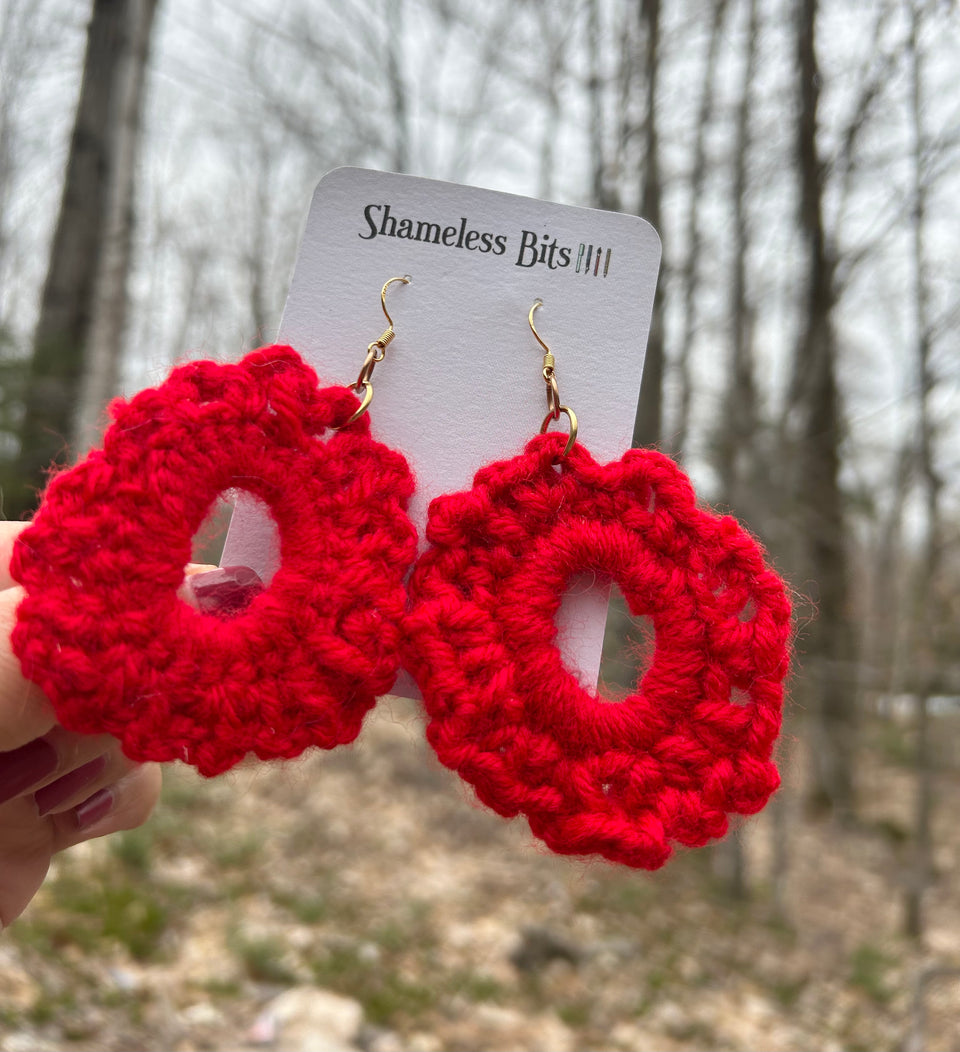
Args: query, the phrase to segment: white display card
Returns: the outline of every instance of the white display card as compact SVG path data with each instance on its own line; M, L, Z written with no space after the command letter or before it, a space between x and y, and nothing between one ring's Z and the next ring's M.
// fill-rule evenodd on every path
M354 383L368 346L386 328L379 297L382 284L393 276L410 275L411 285L391 284L386 299L397 332L373 378L375 396L370 410L372 436L406 455L418 484L409 512L423 544L427 507L436 495L470 488L475 471L489 461L515 456L539 429L547 409L541 352L528 326L528 311L538 297L537 329L554 354L561 401L576 410L580 426L579 439L600 462L619 458L630 445L661 253L657 232L637 216L560 205L461 185L353 168L339 168L326 175L315 190L277 341L294 347L316 370L323 384ZM568 667L586 687L597 683L609 589L572 580L558 620L558 641ZM274 526L261 505L241 493L229 530L221 564L251 566L267 581L279 565ZM418 697L412 682L402 678L394 692Z

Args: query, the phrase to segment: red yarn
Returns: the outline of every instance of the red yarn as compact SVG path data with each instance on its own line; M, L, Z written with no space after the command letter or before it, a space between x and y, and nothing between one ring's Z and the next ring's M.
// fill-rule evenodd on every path
M420 558L409 585L413 607L406 617L405 660L421 687L430 719L427 734L440 759L474 786L479 799L504 816L526 815L533 831L558 853L595 853L635 867L658 869L671 853L670 841L698 846L727 832L727 812L756 813L780 783L770 755L780 727L783 679L788 667L789 606L781 579L764 565L760 546L732 519L698 509L689 480L670 459L652 450L629 450L621 460L600 466L579 444L555 467L566 436L556 433L535 437L521 456L482 468L469 492L440 497L430 504L427 536L433 547ZM650 616L657 636L652 663L629 698L608 704L581 688L561 660L554 621L567 580L578 571L595 571L618 583L634 616Z
M27 677L41 686L65 727L78 732L114 734L132 760L185 760L206 775L219 774L252 752L262 759L295 756L311 745L328 748L354 740L376 696L389 690L398 668L400 623L405 602L403 579L416 554L415 530L404 512L414 484L404 457L370 438L367 416L323 441L323 432L349 417L359 403L343 386L318 390L316 375L291 348L276 346L251 353L239 365L197 361L175 369L166 383L111 406L114 420L101 449L51 481L36 519L17 541L10 571L26 588L12 642ZM191 552L191 541L217 494L239 486L267 503L280 529L281 565L268 589L230 621L196 612L176 596Z

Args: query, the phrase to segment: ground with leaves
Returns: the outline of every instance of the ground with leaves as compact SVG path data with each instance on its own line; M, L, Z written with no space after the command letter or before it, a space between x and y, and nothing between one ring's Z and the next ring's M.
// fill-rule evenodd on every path
M32 908L0 940L0 1051L39 1052L45 1050L284 1048L284 1035L258 1026L265 1006L290 987L315 987L352 997L364 1010L357 1045L378 1052L637 1050L896 1050L904 1047L914 1026L916 981L925 966L960 966L960 832L952 819L960 809L960 775L946 764L938 777L936 884L927 899L929 931L923 950L898 935L911 794L908 734L894 724L871 724L872 758L864 773L862 825L846 832L803 818L790 803L790 866L782 917L775 916L765 879L770 867L771 819L765 814L740 828L753 889L750 901L736 904L722 897L707 851L683 853L656 875L552 857L533 841L523 822L507 823L479 808L454 776L439 766L423 743L421 724L410 703L387 700L355 746L286 765L252 767L208 783L181 769L170 771L162 805L148 827L64 855ZM953 1049L960 1026L960 978L929 982L925 995L926 1049ZM939 739L955 748L958 729L943 719Z

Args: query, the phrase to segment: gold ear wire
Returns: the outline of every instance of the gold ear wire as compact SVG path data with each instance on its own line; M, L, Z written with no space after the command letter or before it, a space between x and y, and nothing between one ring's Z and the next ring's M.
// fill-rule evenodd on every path
M345 427L359 419L369 409L373 396L373 387L371 379L376 364L384 359L386 348L396 335L392 319L386 307L386 294L388 287L397 281L407 285L413 280L409 274L388 279L382 287L380 296L382 309L388 325L382 334L368 345L365 359L353 388L357 393L362 387L361 403L357 409L341 427Z
M555 357L546 343L537 331L534 321L534 314L544 303L539 297L532 306L528 314L528 323L532 333L544 352L542 373L546 386L548 411L540 429L540 433L545 433L550 422L560 419L561 414L568 416L570 428L568 440L560 457L565 457L573 447L577 439L578 425L576 413L568 406L561 404L555 369L556 363Z
M539 344L546 354L550 354L549 348L543 339L539 334L534 323L534 315L537 310L543 306L543 301L539 298L534 301L528 315L528 323L533 334Z
M388 327L378 340L373 342L370 347L375 345L383 349L395 337L393 322L386 305L386 292L390 285L396 282L400 282L404 284L409 284L412 280L409 274L398 277L394 277L385 282L381 290L381 304L384 315L388 323Z

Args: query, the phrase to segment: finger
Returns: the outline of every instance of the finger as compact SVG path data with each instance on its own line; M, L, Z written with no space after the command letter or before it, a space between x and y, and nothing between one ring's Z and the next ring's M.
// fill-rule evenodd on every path
M69 811L49 817L55 829L54 850L59 851L84 841L122 830L135 828L146 821L158 800L161 786L161 772L158 764L137 765L120 780L100 790Z
M60 751L61 758L70 757L60 774L32 790L39 816L62 813L78 805L101 789L108 787L126 776L137 765L122 753L119 742L109 736L78 736L61 730L63 737L76 739L76 744L67 741ZM50 741L52 735L47 735L45 740Z
M28 796L0 804L0 928L11 923L26 907L43 881L53 852L73 844L123 828L131 828L145 820L157 799L160 781L159 770L152 765L146 767L124 768L121 775L93 792L88 788L76 805L65 812L39 817L36 802Z
M41 847L12 855L0 856L0 930L9 925L20 915L32 899L41 885L48 871L51 859L49 848Z
M42 800L41 814L52 809L52 805L78 793L87 785L104 776L116 781L133 763L124 757L117 740L108 735L82 735L69 732L56 725L49 732L17 748L0 753L0 804L17 797L32 794Z
M206 564L188 563L184 569L185 578L214 571L218 569L217 565L211 564Z
M54 711L42 692L37 686L23 678L18 660L11 650L10 636L16 621L16 609L23 596L23 590L17 586L0 591L0 753L15 749L49 732L56 723Z
M19 534L31 523L15 521L0 521L0 589L5 589L10 587L15 583L10 574L9 570L14 544Z
M58 777L88 762L97 756L114 754L118 757L122 756L119 741L110 734L82 734L69 731L58 724L43 736L43 740L53 747L57 753L59 762L53 776Z
M192 567L188 565L187 574L178 593L183 600L202 613L211 613L226 617L242 612L256 596L264 591L263 581L254 569L245 566L199 567L195 573L189 573Z

